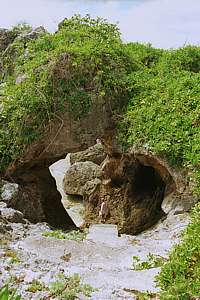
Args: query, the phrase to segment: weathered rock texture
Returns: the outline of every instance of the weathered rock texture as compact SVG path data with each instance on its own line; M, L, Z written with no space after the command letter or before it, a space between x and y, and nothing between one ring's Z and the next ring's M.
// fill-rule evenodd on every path
M142 151L135 151L133 150L126 154L115 153L115 155L105 160L102 166L102 180L101 184L97 186L96 190L89 196L86 202L86 221L93 223L97 221L101 203L107 199L109 208L109 215L106 221L108 223L117 224L120 231L122 233L136 234L152 226L161 218L165 216L165 213L162 208L163 201L166 196L175 195L184 191L184 183L176 173L170 169L168 165L157 157L149 153ZM183 208L181 212L185 211Z
M23 212L25 217L31 221L36 222L47 221L53 226L67 228L75 226L73 222L66 212L64 208L61 203L61 197L58 191L57 191L55 182L50 173L48 167L51 163L48 161L38 161L32 164L29 162L19 165L19 162L17 166L12 165L7 171L7 176L12 174L12 179L19 184L19 192L16 201L12 203L12 207Z
M99 142L98 143L93 146L92 146L87 149L86 150L70 154L70 160L71 164L73 164L79 162L89 161L99 165L103 162L106 157L106 153L105 153L103 145Z
M15 183L6 182L2 182L1 192L0 197L2 201L6 201L8 203L12 202L12 200L16 198L18 194L19 189L19 185Z
M14 30L0 29L0 78L1 80L5 80L7 76L13 73L14 71L14 65L16 60L18 56L18 47L15 46L15 42L20 42L22 47L26 48L26 44L30 41L38 38L46 33L46 30L41 26L39 27L34 29L30 28L23 30L19 29L21 28L17 28ZM18 77L19 77L19 74L14 74ZM19 83L19 80L17 80L16 83ZM28 54L27 52L26 55Z
M69 169L65 175L63 182L64 190L66 194L77 195L85 196L86 195L90 195L97 185L101 182L99 178L101 177L101 170L99 166L94 163L90 161L85 161L87 162L78 162L72 165Z
M20 188L19 197L13 207L23 212L26 218L34 222L46 221L55 226L63 226L65 227L73 225L72 219L70 219L61 203L61 197L56 188L56 184L49 171L49 166L60 159L65 158L67 153L80 151L88 148L96 143L96 139L105 133L112 123L112 113L109 105L101 99L94 103L90 111L85 117L80 119L74 118L73 114L67 112L56 116L47 127L45 133L36 141L29 146L23 157L15 160L6 171L5 179L20 184ZM89 183L87 190L91 190L93 183Z
M10 44L13 42L17 35L16 32L11 31L6 29L1 28L0 31L0 53L4 51L8 46Z

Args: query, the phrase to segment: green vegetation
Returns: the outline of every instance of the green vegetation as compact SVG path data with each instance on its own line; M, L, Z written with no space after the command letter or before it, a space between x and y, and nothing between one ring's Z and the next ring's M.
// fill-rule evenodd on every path
M35 293L38 291L41 291L45 289L45 286L39 281L35 279L34 279L29 286L26 291L30 292Z
M6 167L9 163L23 154L27 147L43 133L51 120L57 119L60 113L68 112L75 118L79 119L86 116L93 104L105 102L109 104L118 121L118 138L124 150L130 147L146 149L167 160L170 165L184 170L193 192L199 197L200 193L200 63L200 47L192 46L183 47L177 50L167 50L155 49L149 45L143 45L136 43L122 44L118 27L98 18L94 20L88 16L84 17L75 16L64 21L57 32L53 34L46 33L36 40L25 42L19 39L14 41L4 53L0 52L0 58L3 63L4 72L0 76L0 154L1 168ZM199 296L200 260L200 222L200 209L199 204L193 212L191 224L185 232L182 243L174 248L169 260L164 266L158 278L159 284L162 288L161 299L189 299ZM79 232L63 233L59 231L43 234L63 239L79 239ZM137 262L141 268L157 265L158 260L153 257L146 262Z
M148 300L152 299L154 300L158 300L159 298L158 294L149 292L147 291L148 292L143 292L136 290L124 289L124 291L134 294L134 295L136 298L136 300Z
M80 274L75 274L72 276L65 276L65 275L61 273L59 274L58 275L58 280L52 283L50 289L52 296L57 297L60 299L73 300L77 299L78 294L82 293L83 295L87 297L91 297L91 293L95 291L90 285L86 284L81 284L81 279L79 275Z
M13 264L20 263L20 258L19 258L17 253L15 251L11 250L7 250L4 252L4 256L10 258L10 263Z
M123 121L119 125L119 139L125 148L132 146L149 150L164 158L172 165L178 168L184 167L192 171L192 176L191 180L196 181L196 192L200 194L200 171L199 167L200 155L200 131L199 127L200 123L200 87L199 83L200 79L200 67L199 63L200 53L200 47L196 47L190 46L176 50L156 50L147 45L147 46L131 43L126 46L128 53L131 53L132 60L138 62L138 69L128 75L128 85L132 98L129 103Z
M44 232L42 235L46 237L51 237L63 240L74 240L79 242L84 240L85 239L87 234L87 230L81 231L77 230L73 230L69 232L64 232L61 230L52 230L54 231Z
M17 295L17 291L12 289L10 289L8 285L6 285L1 288L0 289L0 300L20 300L21 298L21 296L19 295Z
M118 107L127 99L125 91L125 82L127 71L130 67L129 58L124 51L119 32L117 27L99 18L95 20L87 16L83 18L75 16L70 19L66 19L60 27L59 31L53 34L48 33L44 34L36 40L27 42L24 48L24 42L20 40L14 41L10 51L15 53L4 53L5 68L9 70L6 82L0 85L0 105L1 109L0 118L0 148L1 164L6 165L12 160L22 154L29 144L33 142L45 129L50 120L58 118L57 114L60 112L71 112L75 118L80 118L87 114L92 104L105 101L114 104ZM21 78L16 82L16 78Z
M137 271L146 269L155 268L163 266L163 265L166 261L166 259L164 257L152 254L153 253L149 253L147 256L147 260L145 261L141 261L139 257L135 256L133 256L133 270Z
M171 253L169 258L169 262L164 265L161 272L157 277L158 283L162 290L161 296L161 300L185 300L196 299L200 296L200 230L200 204L198 204L192 213L191 222L184 233L182 243L174 247Z

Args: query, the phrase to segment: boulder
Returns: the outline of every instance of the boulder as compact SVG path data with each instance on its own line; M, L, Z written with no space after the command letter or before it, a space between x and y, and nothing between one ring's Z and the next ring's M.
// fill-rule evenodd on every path
M86 150L70 154L70 161L72 165L75 163L82 161L91 161L96 164L99 165L103 162L106 157L106 154L104 150L103 146L99 141L98 143L93 146L92 146L87 149Z
M92 162L88 161L84 162L78 162L74 164L70 167L65 175L63 182L63 185L65 193L67 194L84 196L86 192L89 195L91 190L92 191L95 189L96 185L100 183L101 171L100 167Z
M1 209L0 207L1 217L4 219L9 222L18 223L23 223L26 221L23 218L23 214L19 211L15 210L11 208L5 208Z
M1 189L1 200L9 202L14 198L17 196L19 189L19 185L15 183L6 182L5 185L4 183Z

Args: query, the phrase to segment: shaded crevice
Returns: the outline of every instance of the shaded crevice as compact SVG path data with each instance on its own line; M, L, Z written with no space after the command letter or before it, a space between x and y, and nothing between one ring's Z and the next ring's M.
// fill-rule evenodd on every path
M140 199L141 201L147 197L149 198L154 197L154 195L160 194L162 190L162 194L164 198L164 194L163 192L165 189L166 184L165 183L160 176L153 167L147 166L145 166L139 163L135 171L135 175L133 180L132 183L132 191L133 195L132 195L134 199Z
M57 189L55 181L51 175L49 170L49 166L53 163L58 160L58 158L48 161L43 160L35 162L19 164L10 166L6 174L6 179L12 178L12 180L20 185L20 188L18 196L10 205L14 208L21 211L27 219L34 223L46 221L48 223L52 226L57 228L68 229L74 227L76 227L74 223L67 213L61 201L61 196Z
M123 232L137 234L149 228L153 225L157 223L165 214L161 207L164 197L166 185L159 173L154 168L150 166L146 166L138 162L133 165L134 172L134 176L130 178L128 183L126 186L125 196L124 211L124 225Z

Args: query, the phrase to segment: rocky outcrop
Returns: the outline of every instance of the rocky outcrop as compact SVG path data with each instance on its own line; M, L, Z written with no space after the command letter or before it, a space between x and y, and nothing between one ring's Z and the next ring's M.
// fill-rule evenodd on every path
M5 29L1 28L0 29L0 53L4 51L8 46L10 44L13 42L17 35L17 33L10 30Z
M4 81L7 77L9 75L13 74L14 70L14 65L17 58L19 54L18 52L20 48L23 49L23 50L27 48L27 43L30 41L38 38L45 34L47 31L41 26L37 28L33 29L31 27L27 26L27 28L16 28L12 30L2 29L0 29L0 79ZM20 82L19 78L21 78L26 75L23 75L15 74L17 78L16 83ZM27 52L26 50L24 55L28 55L28 50ZM16 46L17 43L17 48Z
M78 162L72 165L69 169L65 175L63 182L64 190L66 194L77 195L85 196L91 194L99 183L101 182L99 178L101 177L101 171L100 167L92 162L88 161L84 162Z
M24 221L23 214L19 211L15 210L11 208L4 208L1 212L1 216L5 219L10 222L17 223L24 223Z
M31 40L37 39L46 33L47 33L47 32L43 26L40 26L34 29L26 30L23 32L22 32L17 36L16 41L23 41L23 43L26 43Z
M34 223L39 222L45 221L52 225L52 226L65 228L66 229L70 228L75 227L74 223L68 215L63 206L61 202L61 197L59 193L56 188L56 184L54 180L49 171L48 166L52 164L48 161L40 161L36 163L31 165L30 162L24 163L22 165L18 164L17 168L9 171L10 173L12 170L12 179L20 185L19 190L19 194L16 202L12 204L14 208L21 211L27 219Z
M67 214L61 202L61 197L56 188L56 184L49 171L49 166L60 159L66 157L66 153L77 152L88 148L96 143L96 138L102 136L112 123L112 113L108 104L102 98L92 106L90 111L84 118L78 119L74 118L73 114L66 112L62 114L56 115L47 127L45 133L36 141L31 144L23 156L13 162L6 170L5 179L14 181L20 185L20 196L13 207L23 212L26 218L34 222L46 221L55 226L62 227L75 226ZM93 183L90 182L87 186L88 193L96 186L97 182Z
M11 222L12 223L27 223L27 220L25 220L23 215L21 212L11 208L8 208L6 203L0 201L0 234L4 234L12 230Z
M97 221L102 201L107 201L109 208L109 214L106 223L117 224L121 233L137 234L153 225L160 219L164 217L169 211L173 210L173 213L178 213L178 209L182 213L188 210L195 202L190 200L190 204L184 205L183 197L181 196L186 188L182 177L168 166L164 161L152 154L142 151L131 150L125 154L116 153L105 160L102 166L102 180L93 193L88 198L86 202L86 221L93 223ZM177 200L172 201L170 210L163 201L166 197L174 197L174 199L181 198L183 202L180 210Z
M79 162L89 161L99 165L103 162L106 157L106 153L105 153L103 145L102 146L101 142L98 142L98 143L93 146L92 146L87 149L86 150L70 154L70 160L71 164L73 164Z

